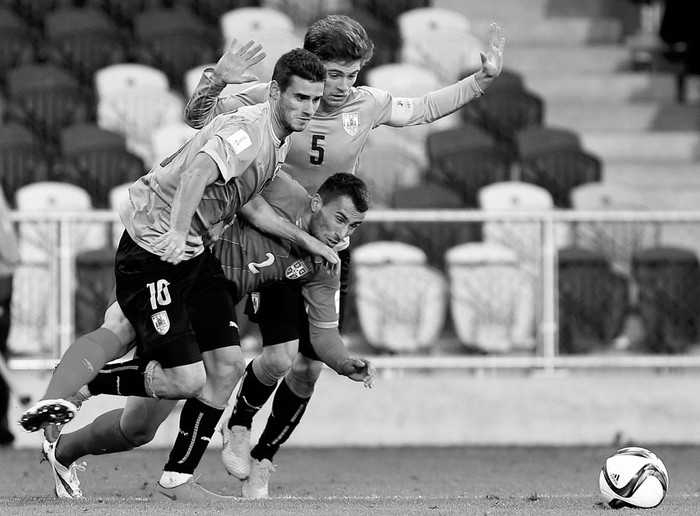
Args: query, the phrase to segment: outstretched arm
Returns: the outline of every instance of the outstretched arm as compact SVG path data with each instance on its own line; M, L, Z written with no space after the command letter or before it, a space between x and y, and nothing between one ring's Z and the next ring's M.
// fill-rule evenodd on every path
M390 126L399 127L429 123L448 115L459 109L472 100L484 94L484 91L501 72L503 64L503 53L505 45L505 40L501 35L501 28L494 23L489 26L489 38L486 51L480 53L482 66L480 70L452 85L428 93L422 97L410 98L394 98L391 111L385 123Z
M241 106L255 104L266 100L261 98L250 98L244 95L237 95L220 98L219 95L228 84L243 84L258 81L256 76L247 74L248 69L263 60L266 55L262 50L262 46L251 41L236 49L237 41L235 38L213 69L206 69L185 108L185 121L191 126L198 129L202 127L218 114L234 111Z
M324 363L339 374L346 376L352 380L358 382L362 381L366 387L372 388L376 370L371 361L363 357L357 357L349 354L343 342L337 327L333 328L319 328L310 323L309 327L310 333L310 339L315 352Z
M265 232L291 241L310 253L319 256L335 271L339 268L340 261L336 252L331 248L288 220L278 215L263 197L259 195L244 205L239 211L252 225Z

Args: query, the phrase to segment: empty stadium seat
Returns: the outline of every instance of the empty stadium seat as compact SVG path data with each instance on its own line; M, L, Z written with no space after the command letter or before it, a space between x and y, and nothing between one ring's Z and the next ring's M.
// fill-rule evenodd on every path
M95 73L94 80L94 87L98 101L99 99L112 93L120 91L127 88L140 87L147 87L167 91L170 87L167 75L162 71L154 67L143 64L135 63L118 63L100 69Z
M39 181L49 180L52 167L52 157L47 153L46 148L36 136L27 128L15 123L0 125L0 184L11 206L15 208L15 192L24 185Z
M426 264L426 256L419 248L398 242L376 242L354 247L352 257L356 279L355 287L357 311L362 331L369 344L381 350L404 353L424 351L432 346L440 334L445 323L447 285L443 275Z
M530 125L518 130L515 134L515 140L518 158L525 159L533 155L546 151L557 149L581 149L581 143L579 135L572 130L564 128L543 126L539 125Z
M24 23L15 13L7 9L0 8L0 86L5 82L5 74L12 68L29 63L34 59L35 53L33 36L30 29Z
M614 272L606 256L601 253L575 247L568 247L558 251L559 352L565 354L584 353L609 349L610 343L621 333L629 308L629 285L627 280Z
M690 345L698 341L698 317L700 313L700 268L697 255L692 250L674 247L657 247L637 251L632 258L632 272L639 289L638 306L645 330L645 350L654 353L677 353L686 351Z
M446 252L450 290L450 306L452 319L459 341L466 346L486 353L534 352L536 300L535 290L530 277L521 269L515 252L499 245L479 242L457 245Z

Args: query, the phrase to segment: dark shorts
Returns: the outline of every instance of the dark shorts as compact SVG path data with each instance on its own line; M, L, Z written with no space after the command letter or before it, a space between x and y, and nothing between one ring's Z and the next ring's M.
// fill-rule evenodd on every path
M136 244L125 231L118 246L115 263L116 289L117 299L122 310L133 326L137 335L137 354L147 360L157 360L166 368L190 364L200 361L202 352L233 345L238 342L234 304L219 262L207 249L196 257L176 265L169 264Z
M261 334L263 347L287 342L299 339L299 351L305 356L314 360L319 360L310 342L309 333L309 325L300 283L295 281L290 282L270 284L249 295L246 303L245 312L249 320L258 324ZM343 321L348 288L348 280L350 268L350 250L346 249L338 253L341 260L340 283L340 300L339 321L341 330Z

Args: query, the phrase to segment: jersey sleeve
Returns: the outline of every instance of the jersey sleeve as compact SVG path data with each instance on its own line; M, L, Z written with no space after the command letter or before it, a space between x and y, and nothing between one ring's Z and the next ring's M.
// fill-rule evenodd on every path
M269 93L269 84L263 83L254 85L234 95L218 97L226 85L218 84L211 80L211 74L214 68L207 68L203 73L198 84L185 107L185 120L187 124L197 129L201 128L216 116L220 114L234 111L243 106L258 104L267 100Z
M261 144L261 137L257 128L250 124L233 123L219 129L207 142L202 148L200 152L205 153L214 160L225 182L242 174L255 159L258 154Z
M377 125L384 124L395 127L418 125L432 122L450 114L459 109L475 98L482 96L483 92L476 81L474 74L451 85L428 93L419 97L394 97L388 92L384 92L388 98L390 108L383 112L383 116ZM383 100L387 103L387 97Z
M294 222L302 216L309 196L306 190L294 179L287 173L283 171L279 171L274 179L262 190L261 195L278 214L289 221Z
M309 323L317 327L325 329L338 327L339 323L340 283L339 275L329 274L320 262L320 258L316 258L315 269L315 274L302 284L302 292L305 302Z

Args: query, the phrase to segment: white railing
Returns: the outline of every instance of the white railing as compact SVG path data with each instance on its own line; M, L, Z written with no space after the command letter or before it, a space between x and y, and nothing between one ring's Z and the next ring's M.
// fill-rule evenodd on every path
M537 369L550 372L563 368L700 368L700 355L639 355L633 356L595 355L559 355L557 337L557 249L565 233L576 223L626 224L647 223L660 229L668 225L682 225L690 248L700 249L700 239L692 237L700 232L700 212L607 212L555 211L533 212L486 212L475 210L375 210L367 215L367 222L424 222L477 223L491 222L532 223L538 225L540 237L541 281L540 317L537 328L538 354L531 356L379 356L375 360L379 367L398 369ZM49 334L57 337L51 353L40 358L28 357L12 359L11 366L21 369L42 369L54 366L56 360L74 339L75 273L75 228L94 223L104 225L105 234L111 233L110 228L119 222L115 213L106 211L52 213L14 212L11 217L19 226L37 224L55 236L55 248L49 250L52 273L58 285L55 324L56 328L47 328ZM13 345L13 350L22 349L22 343ZM658 235L659 243L669 244Z

